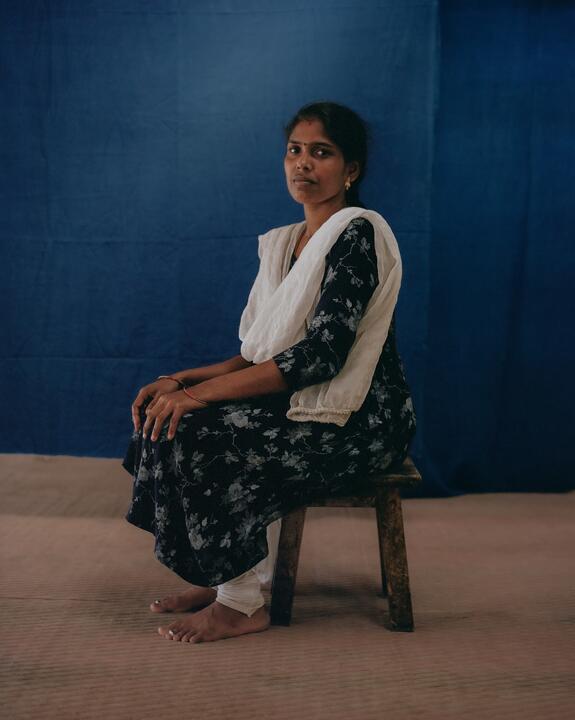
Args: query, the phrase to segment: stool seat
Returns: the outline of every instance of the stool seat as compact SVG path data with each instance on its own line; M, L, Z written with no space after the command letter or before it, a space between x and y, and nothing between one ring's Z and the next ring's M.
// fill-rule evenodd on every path
M272 624L285 626L290 624L300 550L307 507L374 507L376 512L383 596L388 598L389 618L389 629L396 631L410 631L414 628L400 492L401 487L414 485L421 482L421 477L411 458L407 457L402 463L391 466L380 474L374 474L367 479L369 487L353 496L334 496L315 499L285 515L282 519L276 564L272 581L270 615Z

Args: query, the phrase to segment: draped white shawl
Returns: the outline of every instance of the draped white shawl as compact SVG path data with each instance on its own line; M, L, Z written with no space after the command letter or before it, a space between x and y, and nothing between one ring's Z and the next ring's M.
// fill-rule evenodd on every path
M401 285L402 267L398 245L391 228L378 212L357 207L346 207L330 216L310 238L290 272L289 267L292 254L305 222L274 228L258 237L259 269L240 320L239 335L243 359L260 364L305 338L307 325L313 317L320 295L326 255L339 236L354 218L365 217L373 223L379 281L357 327L356 336L342 369L329 380L305 387L292 394L286 417L295 421L316 421L344 426L352 413L360 408L366 396L387 335Z

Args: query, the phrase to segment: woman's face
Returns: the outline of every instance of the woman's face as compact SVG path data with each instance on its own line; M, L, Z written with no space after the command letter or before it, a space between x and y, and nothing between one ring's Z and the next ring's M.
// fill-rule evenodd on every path
M317 119L300 121L294 128L288 140L284 165L289 192L295 201L305 204L315 204L332 200L336 202L341 199L341 205L345 207L345 183L349 177L352 182L359 174L359 166L357 161L346 163L341 151L326 135L322 122Z

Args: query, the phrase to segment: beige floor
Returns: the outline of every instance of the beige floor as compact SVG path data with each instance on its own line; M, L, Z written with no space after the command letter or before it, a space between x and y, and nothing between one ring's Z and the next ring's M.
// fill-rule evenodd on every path
M159 616L149 612L148 603L155 597L186 585L153 557L153 537L123 520L131 492L131 479L116 460L0 455L2 501L1 548L2 673L0 679L0 711L5 719L99 720L197 718L202 720L323 718L382 719L513 718L574 719L575 713L575 494L484 494L445 499L408 499L403 505L416 628L413 633L393 633L385 629L386 601L378 595L378 562L375 518L372 509L308 509L291 627L194 646L165 640L156 633Z

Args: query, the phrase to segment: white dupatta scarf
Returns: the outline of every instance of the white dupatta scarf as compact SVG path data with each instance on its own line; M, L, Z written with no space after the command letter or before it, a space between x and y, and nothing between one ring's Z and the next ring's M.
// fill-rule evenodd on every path
M240 355L257 365L285 350L305 337L307 324L311 321L320 296L326 255L339 236L354 218L365 217L373 223L379 282L359 322L355 339L343 367L332 379L302 388L291 395L287 418L296 421L316 421L344 426L352 413L360 408L366 396L388 332L401 284L402 266L398 245L391 228L378 212L357 207L346 207L330 216L306 243L291 271L289 267L292 254L305 222L274 228L258 237L260 266L240 320L239 337L242 342Z

